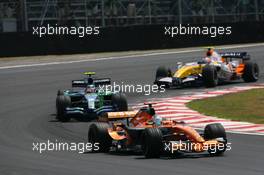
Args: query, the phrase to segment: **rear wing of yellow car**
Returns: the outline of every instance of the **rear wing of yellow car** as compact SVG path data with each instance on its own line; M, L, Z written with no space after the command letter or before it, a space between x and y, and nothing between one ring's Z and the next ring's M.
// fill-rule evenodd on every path
M224 58L237 59L248 60L250 59L250 55L246 52L225 52L223 53L219 53L220 56Z

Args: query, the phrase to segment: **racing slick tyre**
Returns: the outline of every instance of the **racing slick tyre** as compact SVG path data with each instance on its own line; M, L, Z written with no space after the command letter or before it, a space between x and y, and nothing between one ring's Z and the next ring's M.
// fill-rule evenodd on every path
M242 76L243 80L246 82L256 82L258 80L259 74L259 67L258 67L257 63L252 62L248 61L246 62L245 63L245 67L244 72Z
M143 134L142 143L142 149L144 154L146 158L159 158L163 147L162 137L162 133L160 129L156 128L146 128Z
M205 66L202 71L202 76L204 80L205 86L208 87L213 87L217 86L218 82L218 77L216 68L210 65L205 65Z
M167 67L160 66L162 67L158 67L156 71L155 81L158 86L161 87L159 86L164 85L160 82L159 81L161 78L170 77L172 76L172 74L171 70L166 68ZM165 84L165 88L169 88L167 84Z
M65 109L70 106L71 102L71 101L70 97L62 95L58 95L60 96L57 96L56 101L56 109L57 113L56 115L58 120L64 122L68 122L70 119L70 117L65 114Z
M169 72L167 68L166 70L166 67L160 66L162 67L158 67L156 71L156 80L160 79L161 78L168 77L169 76Z
M208 150L209 154L214 155L219 155L223 154L226 150L226 146L227 142L225 129L224 128L222 124L218 123L213 123L215 124L210 124L206 125L206 126L204 130L204 139L206 140L210 140L220 138L224 139L223 140L223 146L219 147L220 146L216 146L215 148L208 148Z
M112 99L112 104L113 106L118 108L118 111L128 111L128 105L127 100L125 94L121 93L116 93L118 94L113 94Z
M64 95L64 92L62 90L58 90L57 95L57 96Z
M88 133L88 142L92 144L93 146L93 152L109 152L110 148L112 144L112 140L109 134L108 133L109 124L108 123L100 122L95 122L90 125ZM95 145L98 144L97 146Z

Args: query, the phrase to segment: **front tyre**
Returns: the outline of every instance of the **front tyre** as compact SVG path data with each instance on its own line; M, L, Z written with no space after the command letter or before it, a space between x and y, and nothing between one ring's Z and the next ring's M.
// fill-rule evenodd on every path
M210 124L206 125L206 126L204 130L204 139L207 140L211 140L219 138L222 138L223 140L223 147L219 147L217 146L214 148L209 148L208 150L209 154L214 155L222 155L226 150L226 146L227 142L226 133L224 128L222 124L218 123L213 123L215 124Z
M57 96L64 95L64 91L62 90L58 90L57 92Z
M171 75L171 71L165 67L163 66L161 66L157 68L156 73L156 77L155 75L156 78L154 79L158 80L162 78L171 76L170 73Z
M108 123L100 122L96 122L92 124L91 124L88 131L88 142L90 143L95 147L95 144L97 148L94 148L93 150L95 152L109 152L110 148L112 144L112 139L109 134L108 131L109 125Z
M71 119L70 118L66 113L66 108L70 106L71 104L71 100L69 96L62 95L58 95L60 96L57 96L56 101L56 110L57 114L56 115L58 120L62 122L67 122Z
M143 152L146 158L159 158L163 147L162 137L162 133L160 129L156 128L146 128L143 134L142 144Z
M155 82L153 82L159 86L159 87L163 85L164 85L165 88L169 88L169 85L167 84L165 84L161 82L158 81L161 79L167 77L172 77L172 73L171 70L166 68L167 67L161 66L157 68L155 78Z

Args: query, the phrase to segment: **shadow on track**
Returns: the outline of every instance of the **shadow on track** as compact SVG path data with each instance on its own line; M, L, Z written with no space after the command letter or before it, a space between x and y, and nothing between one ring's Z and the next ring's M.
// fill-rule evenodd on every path
M169 154L165 154L163 155L159 158L150 158L152 159L167 160L184 159L195 159L204 158L221 157L225 157L223 156L213 156L207 153L178 153L173 155ZM98 153L94 152L90 151L92 152L85 152L82 154L102 154L112 156L117 156L134 157L134 159L139 160L149 160L147 157L146 159L142 153L143 152L125 151L111 151L108 153Z
M55 117L47 122L51 122L54 123L52 122L57 123L77 123L90 122L97 121L94 119L86 119L82 117L77 117L71 118L71 120L66 122L58 121L60 120L56 119L56 114L50 114L51 117Z

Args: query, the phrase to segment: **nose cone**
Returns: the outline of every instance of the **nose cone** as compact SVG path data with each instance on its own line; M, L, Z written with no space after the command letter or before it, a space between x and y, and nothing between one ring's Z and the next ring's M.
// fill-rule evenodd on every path
M176 72L174 76L174 77L181 78L185 78L190 75L197 75L203 72L202 71L202 70L200 65L196 64L197 65L186 65L182 67L177 71Z

